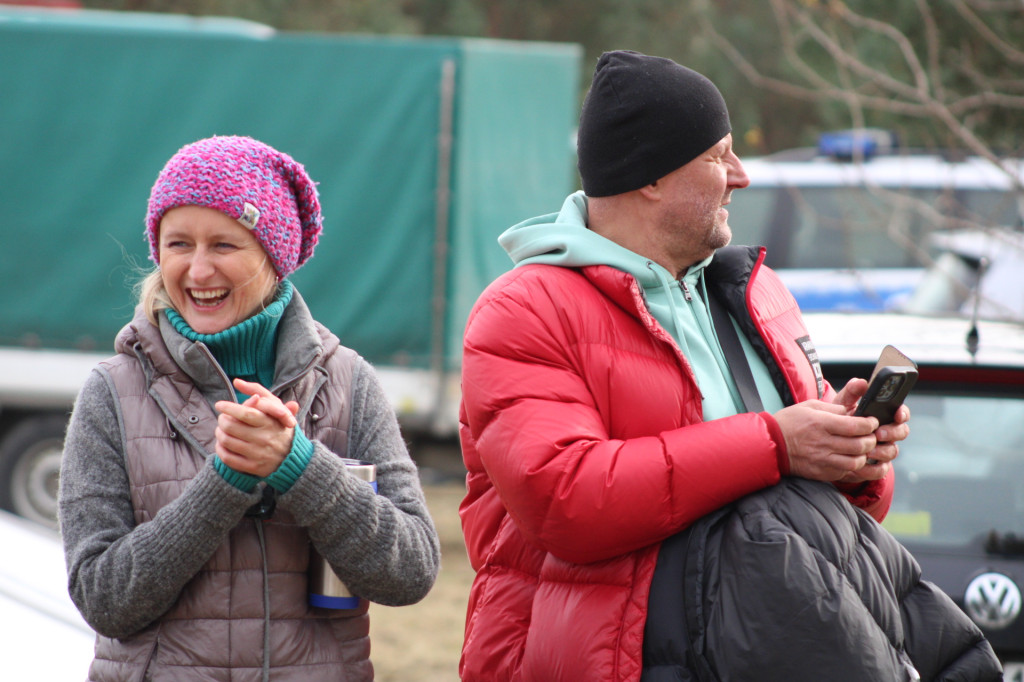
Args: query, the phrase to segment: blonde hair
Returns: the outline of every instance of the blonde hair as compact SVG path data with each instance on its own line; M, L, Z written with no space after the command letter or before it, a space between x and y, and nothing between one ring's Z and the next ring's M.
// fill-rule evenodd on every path
M147 318L153 325L157 325L158 314L160 310L171 308L171 302L163 281L162 274L158 267L154 267L138 281L135 287L137 299Z

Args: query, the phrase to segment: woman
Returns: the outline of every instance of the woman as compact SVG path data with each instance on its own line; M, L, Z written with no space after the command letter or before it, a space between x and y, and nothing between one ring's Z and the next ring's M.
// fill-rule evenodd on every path
M263 143L244 137L213 137L185 146L173 156L157 178L149 200L146 228L155 269L142 284L136 316L116 338L117 356L98 365L82 389L68 427L62 471L59 511L72 599L99 636L89 679L368 680L374 676L369 654L367 600L390 605L412 604L425 596L436 578L440 544L394 414L370 365L315 320L287 277L311 256L323 226L315 185L299 163ZM332 610L308 605L310 546L325 559L352 592L363 598L355 609ZM378 493L349 470L343 457L375 464Z

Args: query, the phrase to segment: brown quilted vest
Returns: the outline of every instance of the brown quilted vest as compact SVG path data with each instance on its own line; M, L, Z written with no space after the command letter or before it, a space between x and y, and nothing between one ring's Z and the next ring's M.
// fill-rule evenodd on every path
M161 618L129 639L117 640L99 636L89 680L201 680L240 682L261 681L267 655L271 681L372 680L373 671L369 658L369 621L366 601L356 610L319 609L308 606L307 571L310 545L306 531L295 524L288 513L278 508L270 520L243 518ZM146 371L129 350L104 364L115 384L126 431L126 462L136 523L143 524L182 492L214 449L215 411L166 351L155 326L137 323L137 336L122 334L120 349L146 348L152 378L147 391ZM347 452L351 381L356 353L339 345L333 335L319 327L326 350L322 359L279 394L283 400L296 400L302 407L298 419L305 434L342 456ZM269 648L265 651L264 573L269 585Z

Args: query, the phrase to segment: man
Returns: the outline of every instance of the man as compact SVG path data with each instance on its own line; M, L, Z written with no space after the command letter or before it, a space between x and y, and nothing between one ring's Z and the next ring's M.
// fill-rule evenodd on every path
M867 383L855 378L838 395L824 380L795 302L763 261L763 249L731 247L727 206L734 191L750 183L733 149L728 111L720 93L708 79L669 60L630 52L608 52L600 58L580 119L577 156L584 191L568 197L560 212L520 223L499 238L517 266L485 290L469 318L465 334L461 436L469 491L460 509L468 550L477 575L470 599L461 671L464 680L634 680L640 677L649 592L662 542L720 507L793 476L831 482L854 504L881 521L892 499L892 461L908 431L909 412L903 407L895 424L880 428L876 419L850 416ZM709 308L713 298L728 308L763 409L749 412L722 345Z

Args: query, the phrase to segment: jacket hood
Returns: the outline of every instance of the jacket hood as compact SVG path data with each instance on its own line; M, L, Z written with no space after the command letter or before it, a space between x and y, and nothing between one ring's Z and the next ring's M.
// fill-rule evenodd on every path
M605 265L629 273L641 286L646 306L651 314L673 338L694 373L704 398L703 407L705 418L712 419L735 414L741 409L742 403L720 347L709 312L703 301L708 299L703 274L715 255L690 267L678 281L665 267L594 232L587 227L588 215L587 198L583 192L576 192L567 198L559 212L527 220L508 229L499 238L499 242L517 266L541 264L578 268L595 265Z
M499 236L498 241L512 259L516 267L529 264L545 264L566 267L583 267L591 265L607 265L634 275L643 286L659 285L659 279L649 267L649 260L592 231L587 226L588 216L587 197L580 191L568 196L560 211L530 219L513 226Z
M675 277L664 267L594 232L587 227L588 217L587 197L581 190L567 197L559 212L544 215L524 221L506 230L498 239L517 267L530 264L545 264L566 267L583 267L593 265L607 265L628 273L635 277L648 295L657 290L675 283ZM681 280L691 284L697 284L704 269L711 261L714 255L692 266Z

